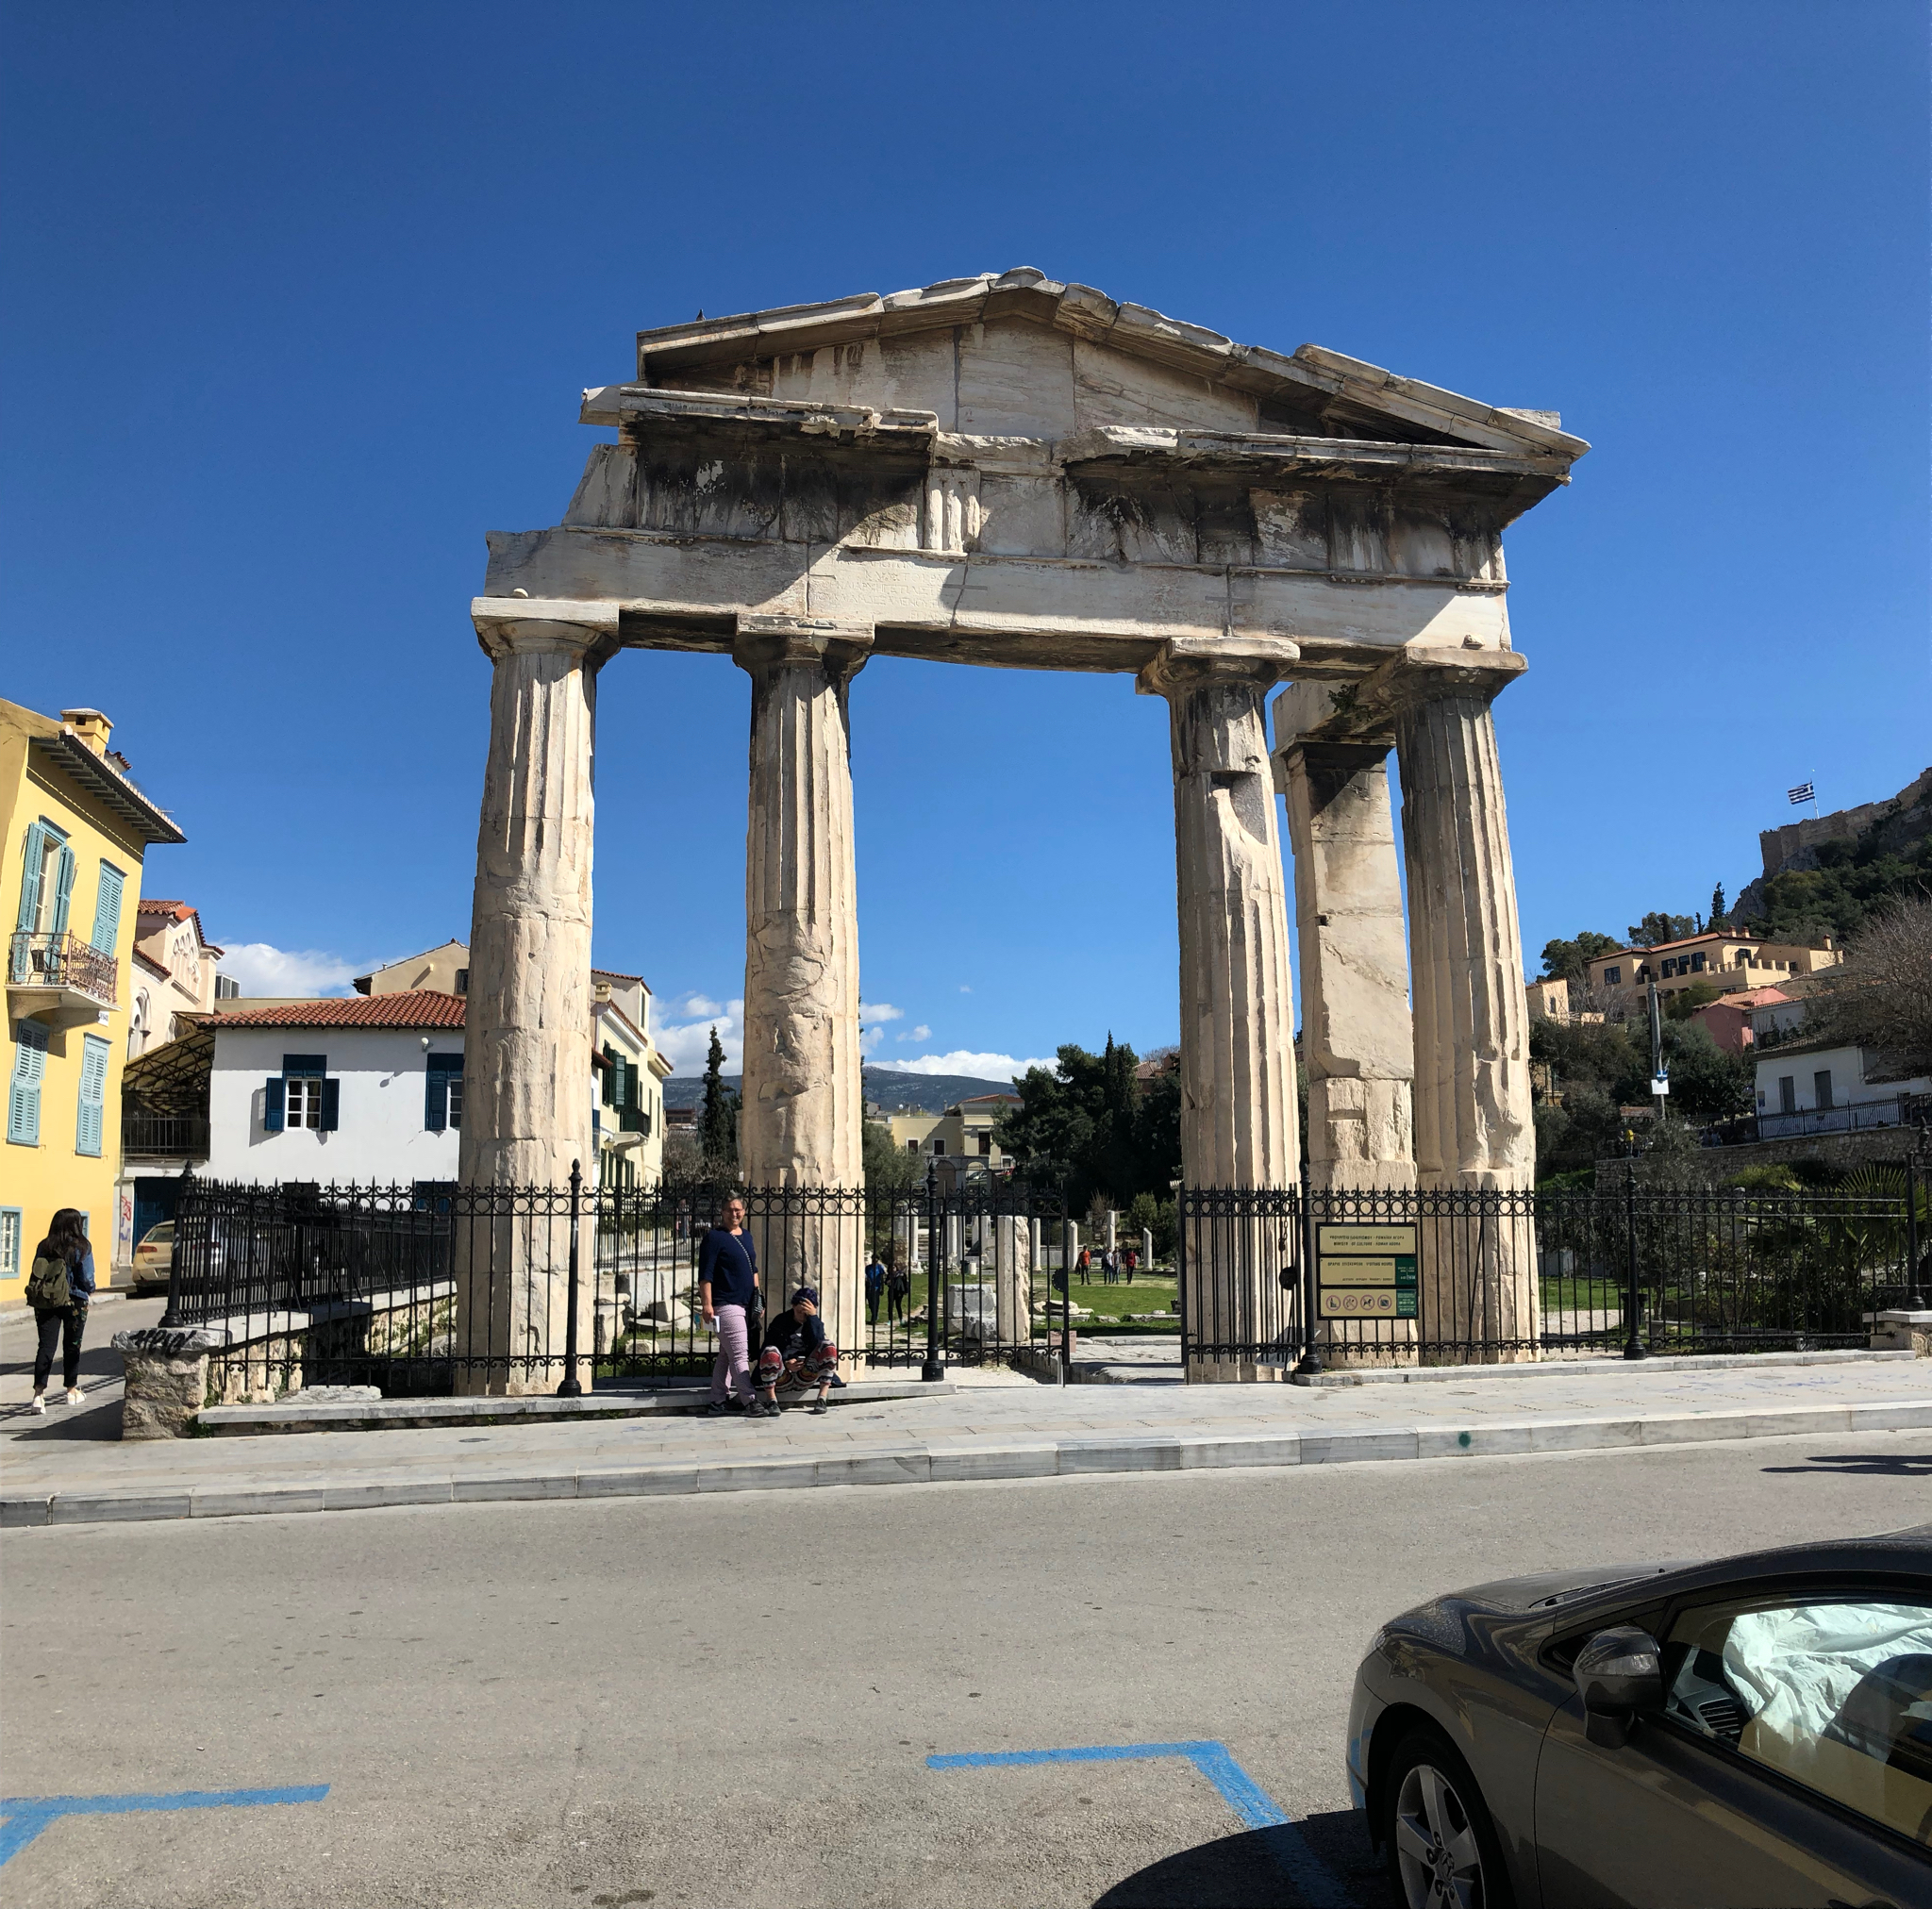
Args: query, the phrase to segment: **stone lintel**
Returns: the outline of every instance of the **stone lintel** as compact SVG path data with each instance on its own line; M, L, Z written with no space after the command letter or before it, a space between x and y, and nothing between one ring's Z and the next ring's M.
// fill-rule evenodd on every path
M1359 678L1330 688L1307 680L1305 672L1274 704L1277 790L1284 790L1282 762L1288 750L1307 744L1358 746L1385 753L1394 745L1396 725L1404 711L1446 696L1477 696L1486 704L1529 667L1522 653L1475 645L1465 639L1465 647L1409 644L1385 657Z
M929 443L938 432L938 415L928 411L888 408L883 410L861 405L771 398L744 394L659 390L636 384L586 389L580 417L586 424L648 429L653 423L724 423L759 426L777 434L825 437L842 441L900 438L922 446Z
M1287 675L1300 658L1300 646L1288 639L1177 637L1169 639L1137 674L1136 690L1139 694L1168 695L1215 684L1249 684L1260 691Z

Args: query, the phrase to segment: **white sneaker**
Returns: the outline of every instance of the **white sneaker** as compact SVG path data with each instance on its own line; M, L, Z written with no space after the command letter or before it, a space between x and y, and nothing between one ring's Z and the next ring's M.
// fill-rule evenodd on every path
M32 1396L29 1408L32 1413L40 1415L44 1415L46 1408L44 1394L36 1393Z
M71 1406L78 1405L84 1403L86 1398L85 1390L76 1386L68 1390L66 1396L66 1402Z

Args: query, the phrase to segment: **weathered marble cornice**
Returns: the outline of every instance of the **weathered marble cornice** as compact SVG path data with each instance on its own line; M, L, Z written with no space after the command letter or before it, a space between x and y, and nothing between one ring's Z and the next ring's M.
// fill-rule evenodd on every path
M633 385L586 389L579 418L586 424L629 427L641 436L653 428L713 424L759 426L773 436L822 437L843 440L901 439L924 446L938 433L938 416L930 412L741 394L664 390Z
M829 347L904 339L919 332L1020 320L1266 399L1287 397L1300 408L1329 412L1351 429L1378 413L1468 444L1543 449L1574 461L1590 444L1557 426L1555 414L1490 405L1309 343L1291 355L1234 342L1223 335L1078 284L1055 281L1034 268L1017 268L888 294L869 293L641 331L637 336L638 381L653 385L678 385L680 370L757 362Z

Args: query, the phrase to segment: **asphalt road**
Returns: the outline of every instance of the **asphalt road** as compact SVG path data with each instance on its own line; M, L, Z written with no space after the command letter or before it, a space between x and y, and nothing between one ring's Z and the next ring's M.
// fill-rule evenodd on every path
M6 1863L0 1894L9 1904L218 1905L1229 1905L1311 1900L1283 1879L1279 1833L1247 1831L1205 1774L1177 1758L931 1769L927 1756L1212 1739L1299 1825L1284 1853L1310 1855L1341 1901L1386 1902L1347 1801L1340 1755L1354 1664L1379 1618L1440 1588L1524 1569L1721 1552L1766 1542L1897 1528L1924 1515L1932 1437L1909 1432L1584 1455L541 1504L491 1505L9 1532L5 1536L0 1791L35 1797L329 1786L321 1801L60 1817Z

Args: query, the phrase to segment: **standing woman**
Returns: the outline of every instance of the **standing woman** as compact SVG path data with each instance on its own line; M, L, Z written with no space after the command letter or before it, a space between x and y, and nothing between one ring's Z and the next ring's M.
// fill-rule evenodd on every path
M700 1246L698 1282L703 1318L708 1325L715 1324L719 1344L712 1375L708 1411L720 1415L732 1409L726 1388L739 1394L739 1409L747 1409L756 1394L748 1358L748 1314L760 1309L755 1247L744 1228L745 1203L734 1195L724 1204L720 1224L708 1231Z
M84 1403L85 1395L78 1383L79 1359L89 1307L95 1285L92 1254L81 1212L66 1207L55 1213L48 1234L37 1249L25 1294L35 1313L38 1334L30 1410L45 1413L45 1394L56 1344L60 1343L67 1403L74 1406Z

